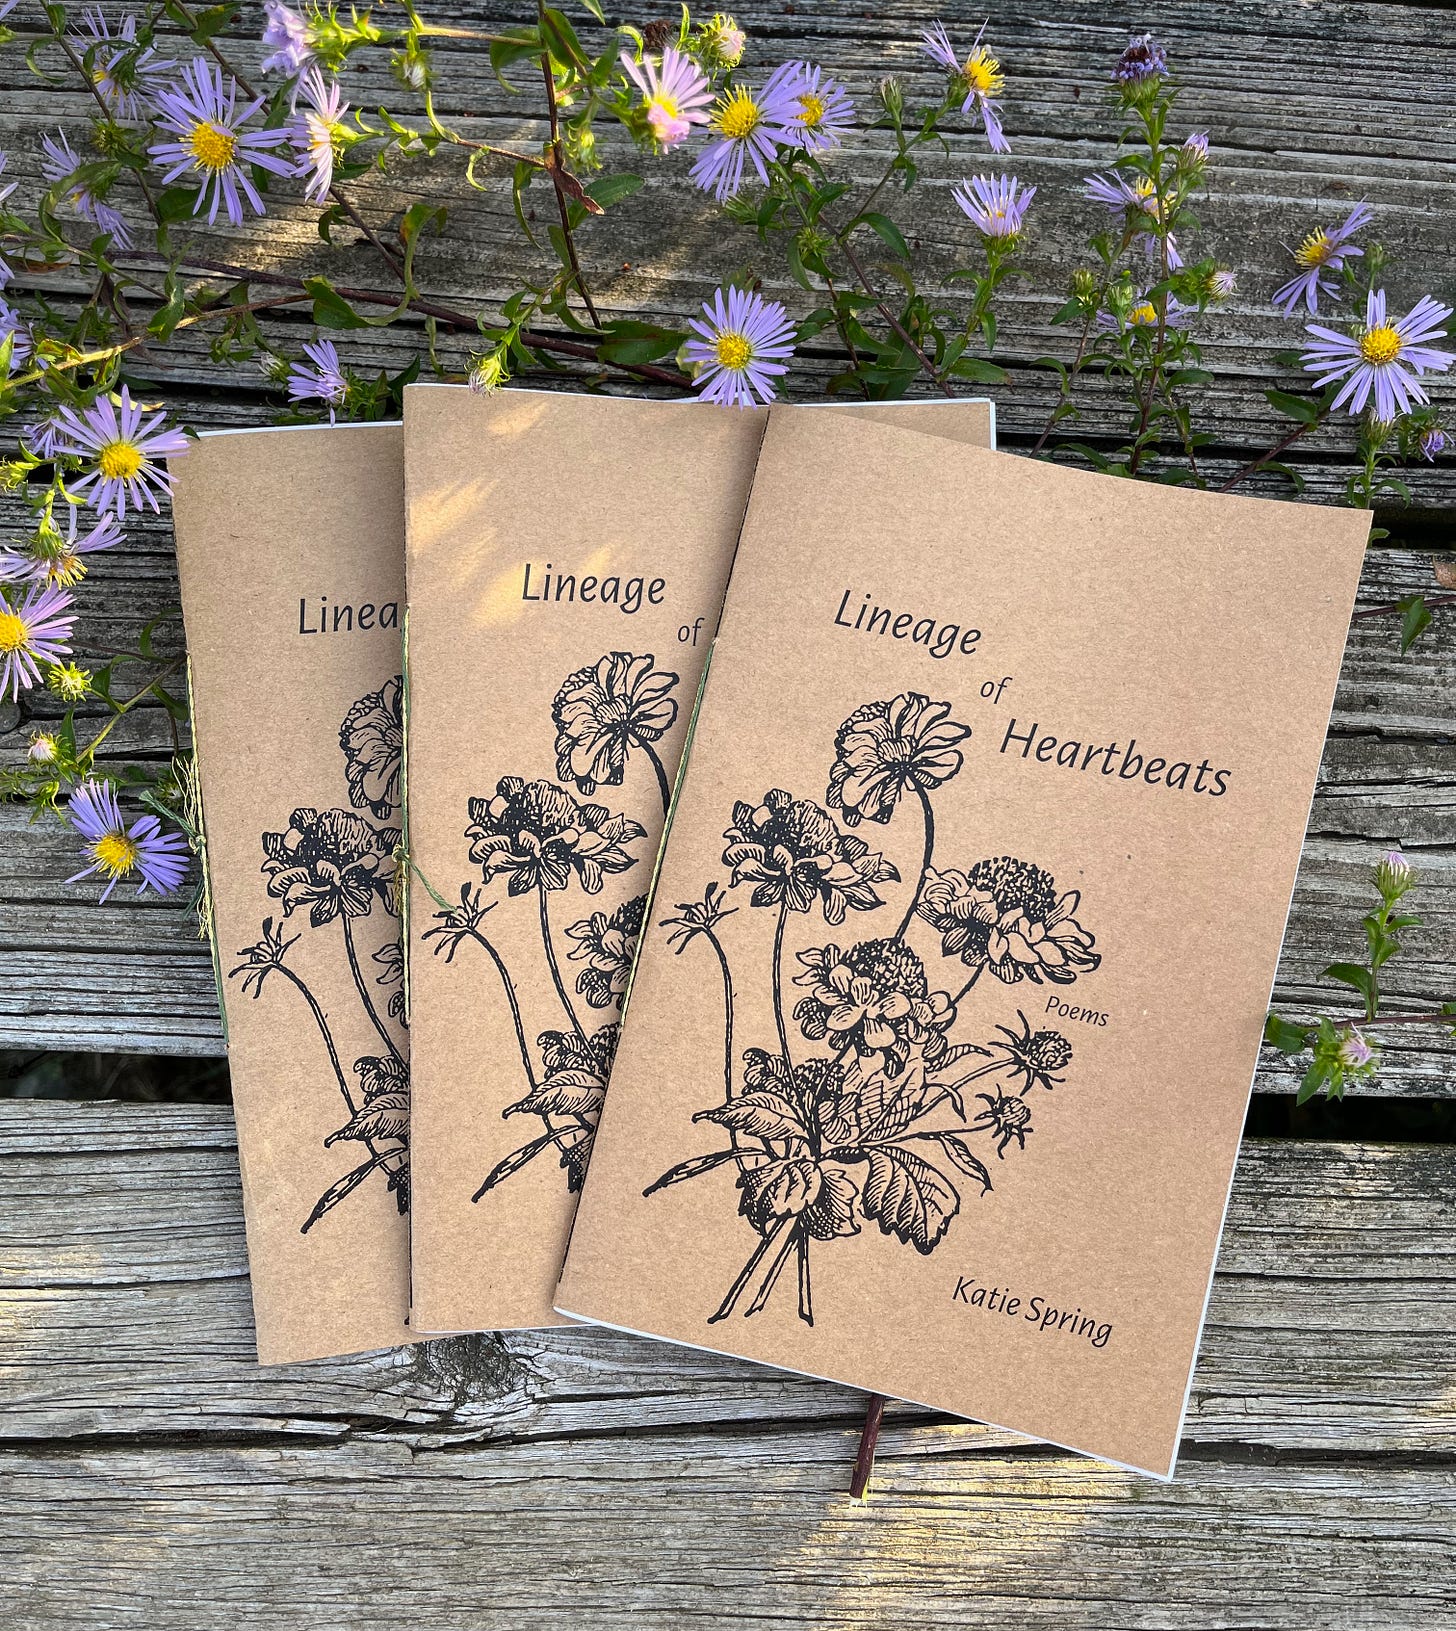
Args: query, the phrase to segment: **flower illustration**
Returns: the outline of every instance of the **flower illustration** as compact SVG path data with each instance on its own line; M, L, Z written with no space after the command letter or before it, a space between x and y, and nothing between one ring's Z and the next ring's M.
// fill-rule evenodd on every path
M1022 232L1026 211L1037 191L1035 186L1023 187L1014 175L991 176L978 175L961 183L951 195L983 238L994 240L1013 240Z
M1443 338L1453 309L1426 295L1402 318L1388 321L1385 291L1372 289L1368 294L1365 323L1357 335L1346 334L1317 324L1306 324L1306 332L1315 338L1301 358L1304 368L1315 375L1317 387L1343 382L1331 405L1359 415L1369 402L1377 419L1388 422L1411 410L1412 404L1429 400L1419 381L1426 373L1444 373L1456 359L1456 355L1431 343Z
M794 126L800 110L797 98L798 77L774 76L759 93L744 84L735 84L725 91L713 108L708 124L718 138L703 151L690 171L690 179L704 190L713 192L720 204L735 196L741 187L745 161L751 161L762 183L768 182L767 162L774 160L777 145L795 146Z
M54 663L70 650L69 641L75 621L72 595L47 584L34 584L21 599L13 601L0 594L0 701L8 694L16 701L22 689L30 689L40 680L40 663Z
M372 960L381 970L374 978L377 985L390 991L387 1012L401 1026L407 1025L406 1003L405 956L402 936L385 945L372 954Z
M214 65L197 58L183 68L179 82L156 95L158 130L170 138L150 145L149 153L169 184L185 176L199 183L192 214L207 210L208 224L214 224L221 209L235 227L244 220L244 200L256 215L265 214L264 204L250 173L256 168L282 176L295 173L294 159L275 150L289 141L287 130L274 128L248 130L242 127L265 105L261 96L238 106L239 86Z
M1031 1131L1031 1108L1025 1099L1017 1095L989 1094L977 1094L977 1098L985 1103L987 1108L979 1113L970 1124L973 1128L989 1130L997 1140L997 1157L1004 1160L1006 1149L1013 1140L1024 1150L1026 1137Z
M323 1139L326 1148L345 1140L364 1142L391 1139L407 1144L409 1120L409 1079L406 1067L393 1056L370 1056L358 1058L353 1066L364 1101L344 1125ZM400 1205L401 1214L407 1211L407 1205Z
M1023 1078L1022 1094L1035 1084L1049 1090L1065 1080L1061 1074L1070 1064L1073 1054L1072 1044L1060 1033L1051 1029L1032 1031L1025 1014L1018 1010L1021 1027L1020 1033L999 1024L996 1029L1006 1040L1002 1042L993 1041L985 1052L999 1054L1005 1058L1011 1076Z
M135 510L145 504L159 513L159 495L170 491L170 477L160 460L186 451L189 444L184 432L167 426L165 414L158 412L144 419L145 408L134 402L125 384L118 395L99 397L83 411L64 405L54 416L53 448L57 455L85 460L91 467L69 488L73 495L89 494L88 502L96 509L111 509L124 520L128 499Z
M437 955L444 953L446 964L450 963L464 941L474 937L481 921L494 907L496 903L485 899L483 890L466 883L460 887L460 904L434 913L435 925L424 931L421 937L424 942L434 941L432 951Z
M366 694L351 706L340 728L339 742L345 756L350 802L356 807L367 807L378 819L386 819L400 808L403 746L403 677L395 676L377 691Z
M466 830L471 859L482 867L486 881L507 874L509 895L521 895L536 889L559 890L567 887L574 873L587 893L598 893L606 874L622 872L636 863L637 857L628 854L624 845L646 835L641 824L596 804L581 804L550 782L501 777L494 798L471 798L468 807L470 824Z
M776 393L771 381L787 372L787 360L793 355L795 330L783 305L733 287L726 292L720 288L702 308L703 318L689 318L689 325L700 338L689 340L683 349L688 360L696 365L695 386L704 401L743 407L773 400Z
M627 901L610 915L597 911L587 919L568 926L566 933L576 943L567 955L574 960L584 960L587 965L578 976L576 988L592 1008L601 1009L618 1005L626 991L646 906L646 896L637 896Z
M678 683L679 675L655 668L655 657L614 651L569 676L552 701L552 716L557 728L555 747L558 778L573 781L584 795L592 795L599 785L620 786L631 748L658 741L677 719L678 703L668 694Z
M674 932L668 938L669 944L678 955L700 935L711 935L725 916L734 914L737 909L726 904L726 894L719 882L713 882L707 885L702 901L676 903L677 917L661 919L661 926L673 928Z
M904 791L914 787L924 792L945 782L959 771L964 760L957 746L971 735L970 727L949 720L950 703L932 702L924 695L907 691L886 702L871 702L860 707L840 726L835 739L835 756L828 787L828 802L842 813L847 825L854 827L866 818L883 824L889 821Z
M841 924L847 908L866 911L883 903L873 884L899 880L896 868L858 838L841 833L823 808L778 789L771 789L757 806L741 800L735 804L722 863L732 869L732 884L753 883L751 902L754 906L784 905L788 910L807 913L818 900L827 924Z
M853 1047L860 1056L881 1055L886 1076L899 1075L913 1045L921 1044L926 1064L933 1064L946 1050L944 1033L954 1022L957 1010L945 992L930 992L920 957L897 939L880 939L858 943L845 953L835 944L797 954L806 971L794 977L794 983L810 991L792 1010L806 1040L828 1040L837 1050Z
M100 898L104 903L120 880L139 875L138 894L150 889L159 894L173 893L180 887L187 869L187 842L179 833L164 831L157 816L146 813L128 827L122 815L114 786L110 782L85 780L74 790L67 805L71 823L84 842L84 853L91 864L66 881L71 883L93 874L100 874L107 882Z
M229 971L228 979L242 975L242 990L255 999L260 995L269 974L283 967L288 950L300 937L284 938L284 921L267 917L262 923L262 938L251 946L241 949L238 954L245 961Z
M1317 313L1319 297L1337 298L1340 290L1339 279L1331 275L1342 272L1348 259L1363 258L1364 250L1349 240L1373 221L1373 210L1362 202L1353 209L1341 225L1328 232L1321 226L1312 230L1291 253L1299 270L1294 278L1280 287L1272 297L1272 303L1284 316L1292 316L1302 300L1311 316Z
M1091 949L1096 940L1074 917L1081 897L1075 890L1058 896L1052 876L1039 867L1008 856L976 863L969 871L928 869L916 913L941 934L943 955L959 957L975 978L987 968L1000 981L1066 984L1099 966L1101 957Z
M292 813L288 831L262 834L268 895L282 901L285 916L306 905L314 928L339 918L352 919L368 915L377 901L389 908L394 897L395 853L400 837L399 829L378 829L350 810L299 808Z
M985 30L984 24L978 33L970 54L962 61L951 43L943 24L937 20L922 36L922 51L947 72L957 95L964 91L962 114L979 114L992 150L1001 153L1010 152L1010 145L1003 133L997 99L1005 88L1005 78L997 58L981 43Z
M663 49L659 64L647 55L640 63L624 50L619 57L622 65L642 95L642 105L648 127L655 141L662 147L675 146L688 139L692 126L709 122L707 108L713 97L708 80L688 55L669 46Z

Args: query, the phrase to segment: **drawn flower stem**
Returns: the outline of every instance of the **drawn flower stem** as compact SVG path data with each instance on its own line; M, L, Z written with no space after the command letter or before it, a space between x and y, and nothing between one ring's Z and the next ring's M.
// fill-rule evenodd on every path
M399 1049L376 1009L361 971L353 938L352 920L345 912L342 916L344 942L348 961L360 999L366 1013L394 1060L402 1064L403 1059Z
M356 1113L356 1106L343 1071L336 1047L325 1016L318 1002L302 979L291 969L279 962L277 972L285 976L301 994L312 1013L327 1049L340 1091L350 1118Z
M916 784L915 789L921 805L924 821L924 842L922 863L916 884L902 920L894 936L895 940L903 940L914 917L932 859L935 839L935 828L933 810L929 797L923 788Z
M554 985L569 1023L582 1042L586 1043L586 1034L577 1018L561 974L554 950L548 912L548 893L544 884L538 884L541 934L546 957Z
M963 987L953 995L952 1001L957 1004L968 994L975 985L986 965L982 964L977 967Z
M515 988L505 964L491 941L475 928L471 928L468 933L488 954L500 978L509 1005L524 1072L530 1089L534 1092L537 1086Z
M782 1000L782 948L788 909L788 903L786 897L780 904L773 949L772 982L774 1012L780 1046L786 1070L792 1075L793 1064L789 1049Z
M634 739L647 755L651 762L656 775L665 818L668 813L671 799L671 788L661 759L650 743L638 736Z
M809 1246L809 1236L802 1224L796 1229L797 1239L799 1313L800 1319L812 1328L813 1324L812 1300L810 1281Z
M805 1233L803 1218L793 1220L793 1226L777 1250L758 1292L746 1312L745 1317L750 1317L760 1311L766 1304L790 1256L803 1238ZM802 1315L805 1286L801 1277L800 1294L800 1306ZM807 1255L805 1253L803 1275L807 1274Z
M769 1232L762 1239L735 1280L719 1309L709 1318L708 1323L717 1323L729 1317L736 1303L764 1260L779 1243L780 1237L787 1231L791 1231L795 1221L792 1217L786 1216L777 1221ZM761 1304L761 1300L756 1300L755 1307L748 1310L750 1314Z
M917 1119L923 1119L955 1092L986 1076L1014 1068L1011 1060L993 1059L950 1086L944 1088L917 1112Z
M716 935L710 928L704 932L716 955L720 966L723 986L725 1011L724 1056L725 1102L731 1102L734 1096L733 1079L733 1030L734 996L730 967L724 950Z

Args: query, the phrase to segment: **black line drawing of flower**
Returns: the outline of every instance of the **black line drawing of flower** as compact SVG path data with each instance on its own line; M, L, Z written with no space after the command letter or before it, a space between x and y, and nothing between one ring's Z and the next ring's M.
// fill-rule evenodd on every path
M301 807L293 810L287 831L263 831L261 840L267 895L282 902L282 919L264 918L260 941L242 950L229 978L241 977L241 989L255 1001L279 981L291 986L308 1010L323 1041L346 1120L323 1140L324 1149L361 1144L365 1158L324 1190L300 1228L306 1234L375 1172L381 1173L401 1215L409 1210L408 1073L401 1045L380 1012L360 964L353 926L379 906L395 911L398 828L375 826L354 810ZM402 681L397 677L351 704L338 736L349 797L381 819L399 808L399 762L389 763L390 718L396 734ZM290 951L310 932L338 921L342 927L342 945L362 1014L377 1032L385 1051L356 1058L351 1082L343 1067L335 1032L348 1015L327 1013L305 977L288 962ZM404 959L402 942L397 938L371 954L379 969L372 984L389 992L388 1016L402 1028L404 1024ZM306 907L306 928L288 937L286 927L303 922Z
M1096 938L1079 924L1075 915L1081 899L1078 890L1058 895L1052 875L1041 868L1011 856L978 862L967 871L928 869L916 913L941 934L943 956L957 956L971 972L971 984L985 970L1008 985L1026 979L1065 985L1099 966L1102 957L1092 950Z
M552 702L552 717L557 729L555 748L558 780L574 783L582 794L591 796L599 785L620 786L631 751L640 746L648 755L658 781L665 813L670 799L670 787L662 761L651 745L673 727L678 715L678 702L668 694L679 682L679 675L655 668L656 657L617 651L605 654L595 663L571 673Z
M265 832L262 836L269 895L282 901L285 917L308 905L310 925L317 928L341 916L354 919L368 915L377 901L389 905L394 894L395 854L400 835L398 829L378 829L351 810L300 808L293 811L287 832Z
M930 1063L946 1050L944 1032L955 1022L956 1008L946 992L930 992L920 957L896 938L860 942L845 952L832 944L797 954L805 971L793 978L796 985L808 988L808 995L795 1005L793 1015L807 1041L829 1040L838 1048L853 1047L860 1056L880 1055L887 1075L898 1074L914 1044L921 1044Z
M782 789L770 789L758 805L738 800L724 835L728 843L722 862L732 870L730 886L753 883L752 906L780 905L793 912L807 912L819 901L825 921L833 927L844 921L846 909L867 910L883 904L873 885L899 879L898 871L879 853L872 853L861 839L841 833L824 809L808 801L796 799Z
M582 804L551 782L509 776L499 779L494 797L470 799L468 809L470 823L466 830L471 860L481 866L486 882L505 874L510 895L522 895L539 888L552 891L566 889L574 873L586 893L598 893L606 874L624 871L637 862L623 846L646 835L640 823L597 804Z
M809 1250L860 1234L864 1221L928 1257L946 1237L966 1198L992 1193L990 1170L975 1145L989 1139L999 1161L1026 1149L1032 1114L1027 1092L1064 1084L1074 1051L1056 1030L998 1024L987 1041L952 1040L977 977L988 967L1004 985L1024 979L1065 983L1100 966L1092 935L1076 921L1079 893L1058 894L1050 872L1010 856L980 863L967 873L935 871L932 793L960 771L968 729L949 719L950 705L909 693L854 710L836 733L828 797L849 823L889 821L907 789L917 794L925 829L923 862L894 933L842 947L832 943L799 952L793 983L804 993L792 1009L802 1040L832 1047L831 1056L794 1057L784 1020L783 939L787 915L820 903L827 923L884 905L874 885L899 880L895 869L854 835L841 833L825 810L777 788L758 805L735 803L722 860L733 885L752 884L751 905L778 907L768 971L777 1047L746 1049L735 1072L735 976L717 927L725 913L721 883L660 921L676 954L706 940L721 969L724 1004L723 1101L695 1113L692 1121L720 1127L727 1143L678 1161L644 1190L645 1197L721 1172L733 1172L739 1215L752 1227L756 1244L707 1323L762 1312L791 1261L796 1264L798 1318L814 1325ZM961 957L972 976L955 995L931 990L923 962L906 937L918 918L940 931L943 955ZM992 1080L967 1111L966 1089L987 1077Z
M958 745L971 736L971 728L949 719L949 702L932 702L924 694L905 692L888 701L869 702L854 711L840 727L835 739L835 758L829 777L827 802L839 811L851 828L866 820L888 823L902 795L911 788L924 796L958 773L964 760Z
M594 1010L619 1006L627 988L646 905L646 896L637 896L626 901L611 914L594 912L589 918L567 926L565 933L576 943L568 953L570 960L585 960L587 966L577 976L576 989Z
M377 819L385 820L399 811L402 796L403 722L403 677L395 676L378 691L369 693L354 702L344 719L338 737L346 762L346 777L351 805L368 808Z

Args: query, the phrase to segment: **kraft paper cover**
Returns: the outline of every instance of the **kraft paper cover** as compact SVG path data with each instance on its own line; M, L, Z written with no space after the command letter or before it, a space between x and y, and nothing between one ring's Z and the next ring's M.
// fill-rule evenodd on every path
M406 393L408 576L410 947L415 1205L412 1221L413 1323L419 1332L522 1328L560 1323L551 1302L616 1042L619 1005L704 659L715 628L767 418L695 404L513 390L483 397L452 387L411 387ZM949 437L990 442L990 404L971 402L852 410L903 416Z
M395 909L395 856L401 825L403 534L403 437L396 424L209 434L170 464L215 934L225 1010L260 1361L282 1363L408 1343L407 1084L400 921Z
M1366 539L1367 515L1105 479L876 426L773 410L633 985L615 1070L556 1303L561 1312L929 1404L1169 1477L1254 1067Z

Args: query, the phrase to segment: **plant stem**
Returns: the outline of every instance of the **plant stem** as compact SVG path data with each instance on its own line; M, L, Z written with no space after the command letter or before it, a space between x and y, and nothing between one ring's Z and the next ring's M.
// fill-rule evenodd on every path
M586 1043L586 1035L577 1018L561 974L554 949L549 921L547 899L548 893L544 883L539 883L538 890L540 909L540 924L544 949L554 986L571 1027L582 1042Z
M801 1227L798 1231L797 1250L798 1268L799 1314L800 1319L809 1326L813 1327L812 1297L810 1279L809 1248L809 1237L806 1229Z
M397 1045L377 1012L360 969L353 937L352 919L347 912L342 912L343 934L347 957L358 993L366 1014L396 1062L403 1064L403 1058Z
M790 1256L804 1232L803 1216L796 1219L784 1218L780 1222L792 1222L792 1227L777 1252L756 1295L745 1312L745 1318L750 1317L760 1311L766 1304Z
M649 757L656 775L665 819L669 811L671 800L671 788L663 765L659 756L648 742L640 738L635 738Z
M350 1118L356 1113L356 1106L343 1072L337 1050L321 1007L305 983L294 971L279 962L278 969L295 987L302 995L312 1013L327 1049L340 1091Z
M721 969L725 1011L724 1071L725 1083L725 1102L731 1102L734 1096L733 1087L733 1041L734 997L730 967L723 947L712 929L705 929L704 932L716 955Z
M709 1318L708 1323L717 1323L727 1318L758 1267L773 1247L778 1237L795 1220L786 1216L776 1221L773 1227L762 1239L733 1283L717 1311Z
M893 330L915 355L920 365L932 382L949 398L954 398L957 394L937 371L923 351L877 293L858 257L852 248L846 235L839 237L840 246L865 291L875 303L876 309Z
M1399 602L1387 602L1352 613L1352 620L1356 620L1403 613L1405 609ZM1437 608L1456 605L1456 593L1425 598L1426 608Z
M974 986L979 978L981 973L986 965L982 964L975 971L966 983L954 996L952 1001L958 1004L969 992Z
M113 729L128 712L147 696L154 694L155 688L184 665L185 659L179 658L171 661L150 681L123 704L115 705L113 715L82 752L84 756L94 756L96 750Z
M542 53L541 64L547 97L553 161L550 171L569 268L586 311L594 327L600 329L601 323L580 268L562 178L565 168L564 150L560 134L559 115L553 72L549 53ZM538 17L544 26L544 5L538 0Z
M1322 411L1318 419L1307 423L1302 422L1262 454L1241 468L1219 486L1218 491L1228 491L1241 482L1256 473L1323 421L1324 415Z
M857 1500L865 1497L874 1464L876 1448L887 1400L882 1394L872 1393L869 1397L850 1485L850 1495Z
M782 1056L790 1081L793 1075L793 1062L790 1054L784 1017L781 989L782 974L781 970L782 948L788 906L786 897L781 903L774 939L772 971L774 1013Z
M534 1093L537 1085L530 1056L515 988L504 963L491 941L476 929L472 928L468 932L484 949L491 959L501 980L509 1005L523 1068L530 1090Z
M918 880L901 922L893 938L902 941L913 919L922 893L932 857L935 839L935 832L933 810L928 796L923 788L916 782L915 789L921 803L924 821L924 835L923 858Z

